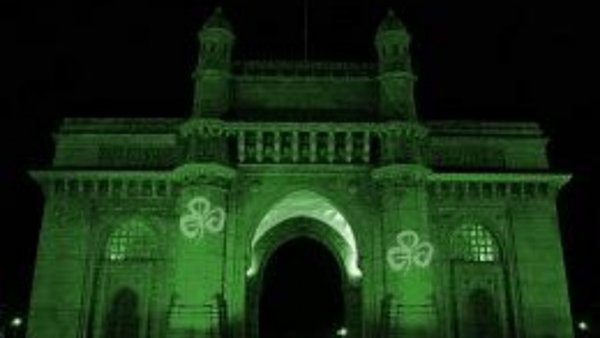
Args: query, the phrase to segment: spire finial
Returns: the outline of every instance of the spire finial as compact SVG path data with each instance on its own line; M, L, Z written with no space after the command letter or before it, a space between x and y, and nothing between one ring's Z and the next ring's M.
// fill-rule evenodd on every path
M308 59L308 0L304 0L303 4L304 6L304 23L303 21L304 28L304 37L303 35L304 41L304 61L306 62Z
M228 30L232 32L233 31L231 25L225 16L223 12L223 8L220 6L216 6L214 10L207 20L203 25L203 29L212 28L218 28Z

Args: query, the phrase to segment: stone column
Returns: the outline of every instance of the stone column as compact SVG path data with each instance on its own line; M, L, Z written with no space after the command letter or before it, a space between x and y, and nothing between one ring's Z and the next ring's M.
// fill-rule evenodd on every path
M429 170L418 164L392 164L375 169L372 174L379 186L381 202L382 231L379 240L383 249L384 269L384 281L383 294L379 295L385 310L382 316L380 325L385 328L384 333L386 337L438 337L437 319L434 300L434 275L430 261L435 258L435 250L430 243L430 230L428 226L428 210L425 183Z
M569 297L561 244L556 207L556 198L559 188L567 181L568 177L555 177L556 182L551 182L551 192L545 195L531 196L521 194L521 199L511 201L509 209L514 245L514 255L516 259L516 281L520 290L520 300L521 326L522 334L527 337L553 337L560 338L573 336L572 323L569 304Z
M42 223L41 233L38 246L35 273L29 310L27 336L32 338L55 337L75 338L80 337L84 330L84 319L87 309L84 303L86 282L88 277L89 251L91 208L90 199L82 190L82 181L74 178L51 179L47 180L43 177L35 177L43 187L46 200Z
M174 289L171 298L171 306L169 310L169 338L180 337L193 338L221 336L224 323L218 318L225 318L222 306L226 266L227 262L225 258L227 241L224 230L228 223L228 196L230 181L235 177L235 170L225 165L203 163L190 163L177 168L173 173L174 179L179 188L178 207L179 218L176 220L175 261Z

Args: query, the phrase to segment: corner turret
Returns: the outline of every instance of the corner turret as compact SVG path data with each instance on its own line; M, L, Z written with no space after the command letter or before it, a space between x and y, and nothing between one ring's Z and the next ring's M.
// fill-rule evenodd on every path
M196 117L220 117L229 110L230 100L230 77L232 54L235 37L230 23L225 17L221 8L217 7L212 15L207 20L198 34L200 48L198 64L194 73L195 85L193 115Z
M393 10L390 9L385 17L379 25L375 38L375 45L378 54L380 91L380 115L385 120L400 120L409 121L416 120L416 114L414 100L414 84L415 78L412 71L409 49L410 37L403 23L396 16Z

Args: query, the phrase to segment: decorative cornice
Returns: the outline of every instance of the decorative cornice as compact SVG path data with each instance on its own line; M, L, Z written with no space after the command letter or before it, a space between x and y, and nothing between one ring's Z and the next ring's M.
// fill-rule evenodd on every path
M236 177L237 171L230 167L216 163L191 163L180 166L172 172L172 176L175 182L183 185L196 184L201 184L209 182L216 183L219 185L226 184Z
M324 164L306 164L304 163L300 165L291 163L286 163L284 164L241 164L239 167L245 175L272 176L284 176L288 177L295 176L304 176L308 175L313 176L332 176L336 177L340 175L345 175L349 174L354 175L368 174L370 166L367 164L338 164L334 165Z
M192 118L181 124L179 130L181 135L185 137L194 135L198 134L202 135L219 136L224 134L228 129L228 123L220 119L212 118Z
M435 121L427 121L423 124L429 129L432 136L457 136L462 137L466 136L499 137L513 137L530 138L545 139L544 134L538 123L534 122L494 122L480 121L458 120L439 120Z
M379 81L391 78L404 78L408 79L412 81L416 81L419 79L416 75L409 71L399 70L393 70L389 71L386 71L378 75L377 78Z
M431 197L438 199L446 199L450 197L456 199L473 198L477 199L494 198L506 198L525 199L544 198L549 197L554 198L556 194L564 184L568 182L571 176L566 174L546 173L431 173L428 178L428 190Z
M377 63L371 63L332 62L306 61L292 61L270 60L253 60L255 61L234 62L234 72L239 75L244 76L277 76L328 77L344 78L351 77L368 77L376 75Z
M430 173L430 169L419 164L392 164L386 166L373 169L371 173L373 179L377 181L393 181L400 185L412 185L426 182L427 178Z
M353 123L336 122L328 123L312 122L304 123L282 122L232 122L215 119L202 119L194 118L186 120L182 118L66 118L61 126L57 135L68 134L168 134L179 132L183 134L204 129L214 129L232 133L236 131L261 130L291 130L308 131L312 130L321 131L357 132L366 130L378 133L395 130L405 130L410 123L401 121L376 123L377 122ZM427 121L414 128L414 122L412 129L418 129L432 136L469 136L478 135L486 137L494 136L505 137L528 137L545 139L543 132L537 123L531 122L494 122L472 121Z
M122 171L64 170L30 171L30 176L38 182L46 195L63 194L79 194L94 197L172 197L174 191L186 184L205 183L222 186L232 180L236 175L236 171L229 167L214 163L196 163L181 166L172 171Z
M511 198L517 199L554 198L562 186L569 181L571 176L566 174L546 173L432 173L429 168L416 164L394 164L371 170L371 174L373 179L389 186L408 186L422 183L426 184L429 196L435 199L447 200L450 198L456 200L464 199Z
M143 134L164 134L175 133L179 125L186 120L182 118L65 118L60 128L58 135L65 134L134 134L138 133Z
M284 122L227 122L219 119L201 118L191 118L180 126L180 134L183 136L188 136L196 134L216 136L223 135L236 135L241 132L307 132L328 133L332 132L337 133L361 133L368 132L374 135L396 135L411 138L421 139L428 135L428 129L419 123L415 122L396 121L382 122L360 122L355 123L347 122L310 122L306 123Z
M570 180L572 175L568 174L554 173L510 173L497 172L493 173L432 173L428 176L429 181L441 182L458 181L466 181L473 182L477 181L484 182L540 182L551 183L560 188Z
M36 180L41 186L46 195L64 194L69 195L74 194L78 194L94 197L171 197L174 187L170 172L162 171L110 171L76 170L50 170L48 171L29 171L30 176Z

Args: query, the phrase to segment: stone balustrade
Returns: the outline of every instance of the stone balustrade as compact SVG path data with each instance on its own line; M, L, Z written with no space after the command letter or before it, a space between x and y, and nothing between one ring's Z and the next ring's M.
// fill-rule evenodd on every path
M182 126L181 132L182 136L199 135L208 135L226 137L232 140L235 146L229 148L235 153L234 159L237 163L246 164L312 163L319 164L368 164L374 162L374 157L378 150L374 149L381 144L381 139L391 135L398 135L407 138L421 138L425 136L427 131L419 125L401 122L393 123L285 123L278 122L264 123L225 122L220 120L203 120L190 121Z
M371 156L371 140L372 136L369 131L355 132L315 131L281 130L240 130L237 134L237 162L242 163L351 163L369 163Z

